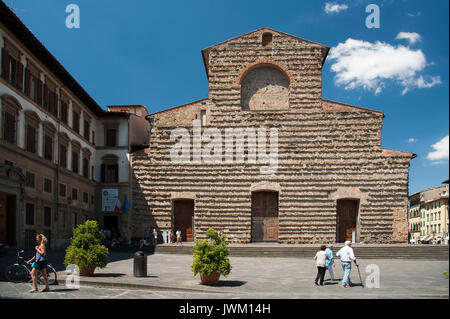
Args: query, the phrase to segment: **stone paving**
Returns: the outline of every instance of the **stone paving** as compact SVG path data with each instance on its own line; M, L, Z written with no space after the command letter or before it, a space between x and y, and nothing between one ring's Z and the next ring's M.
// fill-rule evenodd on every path
M214 286L201 285L199 276L194 277L190 269L193 256L185 255L157 254L148 256L148 276L144 278L137 278L133 276L133 259L122 253L122 259L116 256L117 260L108 264L104 269L97 269L94 277L82 277L81 285L88 284L103 287L131 289L149 289L157 291L170 291L183 293L184 297L202 292L213 298L348 298L449 298L449 281L442 275L443 271L449 267L448 261L382 260L359 260L361 276L365 287L361 286L357 268L353 266L352 270L351 279L355 286L347 289L341 287L340 282L327 280L324 286L315 287L314 282L316 271L315 262L311 259L289 258L281 258L229 257L233 268L228 277L222 277L218 285ZM376 264L380 270L380 288L368 288L366 279L373 271L366 271L366 266ZM336 278L342 278L343 271L338 260L335 269ZM65 272L59 272L60 284L64 284Z

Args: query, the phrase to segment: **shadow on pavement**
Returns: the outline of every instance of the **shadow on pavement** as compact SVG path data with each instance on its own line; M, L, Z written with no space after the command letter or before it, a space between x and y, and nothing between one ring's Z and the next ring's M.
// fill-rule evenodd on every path
M115 278L125 276L125 274L119 273L94 273L94 275L90 277L101 277L106 278L111 277Z
M147 256L154 254L155 248L154 246L144 246L141 250L137 247L126 247L108 248L109 250L108 263L124 260L130 259L134 257L135 252L139 251L143 251ZM47 255L48 253L48 261L53 267L57 272L63 271L67 268L64 264L65 253L65 249L60 249L56 250L52 249L49 249ZM0 280L3 280L6 268L16 262L17 252L21 250L12 247L7 249L7 253L0 258ZM35 252L34 250L25 250L22 256L26 261L30 259L34 256Z
M220 287L239 287L244 285L248 282L244 281L228 280L218 280L220 281L216 284L215 284L211 286Z
M50 291L51 292L68 292L77 291L80 289L71 289L67 288L55 289L51 288Z

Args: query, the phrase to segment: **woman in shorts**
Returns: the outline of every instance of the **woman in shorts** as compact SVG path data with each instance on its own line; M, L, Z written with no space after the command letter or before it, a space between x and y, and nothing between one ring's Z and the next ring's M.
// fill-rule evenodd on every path
M49 287L47 273L46 268L47 270L47 255L46 248L47 238L42 234L36 235L36 240L38 244L35 248L36 252L34 257L27 262L28 264L32 263L32 268L31 275L33 284L33 288L28 292L32 293L38 291L37 284L37 272L40 272L44 280L45 287L41 292L47 292L50 290Z

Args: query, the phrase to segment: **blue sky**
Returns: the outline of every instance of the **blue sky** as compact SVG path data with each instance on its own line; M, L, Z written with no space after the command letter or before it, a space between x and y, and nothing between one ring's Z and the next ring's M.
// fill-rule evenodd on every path
M448 178L449 90L449 2L445 0L421 1L343 1L260 0L256 1L216 0L166 1L140 0L117 1L107 0L13 0L17 14L27 26L102 107L114 104L143 104L152 112L207 97L208 85L200 50L235 36L266 26L335 48L333 57L331 52L323 68L323 98L383 111L386 115L382 132L382 147L414 152L419 156L412 160L410 171L410 193L440 185L443 180ZM68 29L65 24L67 15L66 6L73 3L80 7L80 29ZM380 9L380 28L366 28L365 21L368 15L365 11L367 4L377 4ZM371 55L360 67L355 61L368 51ZM8 6L12 0L3 0Z

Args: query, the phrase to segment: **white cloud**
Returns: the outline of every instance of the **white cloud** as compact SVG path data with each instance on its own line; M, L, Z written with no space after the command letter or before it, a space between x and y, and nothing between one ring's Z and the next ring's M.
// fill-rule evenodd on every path
M408 141L409 143L413 143L417 141L417 139L413 138L409 138Z
M422 38L419 33L413 32L399 32L395 39L401 40L402 39L409 41L409 44L413 44L421 40Z
M332 61L331 70L336 73L335 78L336 86L345 85L346 90L361 88L372 91L377 95L381 93L387 82L394 82L402 86L403 90L402 94L406 94L410 88L428 88L441 83L440 76L431 77L425 76L418 74L423 71L427 65L425 56L421 50L412 50L411 48L401 45L394 46L388 43L378 41L374 43L350 38L343 43L340 43L335 47L330 50L329 60ZM424 79L428 77L428 82Z
M432 161L436 161L442 164L442 160L449 159L449 135L445 136L447 137L442 138L442 139L431 146L431 147L435 150L429 153L428 152L427 159L428 159Z
M327 14L336 13L340 13L338 12L343 11L349 8L348 7L348 6L344 4L338 5L340 4L332 3L326 3L324 10Z
M421 16L422 13L420 11L415 14L413 13L408 13L408 16L412 17L416 17Z

